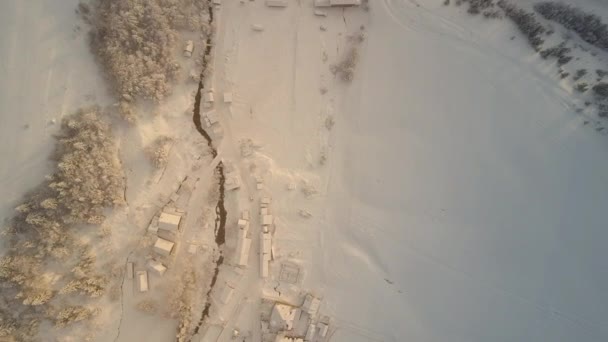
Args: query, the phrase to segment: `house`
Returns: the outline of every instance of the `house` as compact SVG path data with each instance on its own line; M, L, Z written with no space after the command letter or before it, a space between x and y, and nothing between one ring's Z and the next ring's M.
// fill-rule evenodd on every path
M270 330L275 332L292 330L295 317L296 313L296 308L288 305L276 303L272 310L269 322Z
M160 262L156 260L150 260L148 263L148 268L152 271L159 275L159 276L163 276L167 269L167 267L165 266Z
M159 254L163 256L169 256L171 253L175 244L172 242L159 237L156 241L154 245L154 251Z
M185 44L183 53L184 57L190 58L192 56L194 48L194 44L192 40L187 40Z
M242 216L241 214L242 219L247 220L251 219L250 218L250 214L249 210L246 210L242 211Z
M137 274L138 283L140 292L147 292L149 289L148 278L147 271L138 271Z
M265 2L266 6L271 7L286 7L287 5L287 1L285 0L266 0Z
M172 232L177 232L181 220L181 216L167 213L166 212L162 212L159 217L158 222L158 229L161 229L166 230Z

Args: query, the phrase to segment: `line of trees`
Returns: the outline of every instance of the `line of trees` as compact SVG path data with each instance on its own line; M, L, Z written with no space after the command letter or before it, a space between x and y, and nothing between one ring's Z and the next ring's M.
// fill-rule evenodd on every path
M95 255L88 242L83 242L79 234L85 226L95 226L104 221L104 209L123 204L124 179L116 145L108 124L101 119L97 107L86 111L81 111L63 120L55 151L56 171L47 180L27 195L3 233L8 242L9 250L0 260L1 307L6 310L0 310L0 340L31 341L35 340L37 326L44 318L61 327L93 316L98 312L94 307L74 305L72 299L88 300L104 295L108 283L107 278L98 269Z

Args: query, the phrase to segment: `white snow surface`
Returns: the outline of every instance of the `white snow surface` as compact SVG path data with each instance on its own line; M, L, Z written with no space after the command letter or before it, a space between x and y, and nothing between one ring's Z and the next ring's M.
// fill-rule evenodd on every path
M543 341L608 341L608 278L605 265L608 236L603 214L608 201L608 139L583 123L585 117L575 114L569 91L561 84L554 67L534 54L510 23L473 18L436 0L372 0L370 13L355 8L327 10L327 18L314 16L311 0L294 1L285 9L267 9L261 1L240 3L226 0L217 11L218 24L212 84L216 92L233 92L233 104L215 104L225 133L218 149L223 159L237 162L244 184L239 193L226 195L230 224L235 224L241 209L258 210L246 197L254 193L255 180L247 171L264 176L264 194L271 195L276 228L273 254L278 260L292 259L304 267L303 287L323 296L321 312L332 316L332 342L397 341ZM77 22L74 11L77 1L6 1L0 5L0 109L0 153L4 158L0 176L4 197L0 207L0 217L6 217L24 192L38 183L46 172L54 127L47 122L84 104L107 101L102 79L86 47L85 34L72 31ZM212 168L190 169L198 152L190 117L182 114L190 98L188 85L161 109L164 116L142 122L140 133L119 129L123 160L127 169L129 208L120 214L135 222L117 230L114 239L136 245L152 206L171 193L175 181L191 174L208 177L200 181L208 184ZM103 312L113 323L97 340L163 340L174 336L175 321L144 316L134 311L134 296L126 293L124 310L117 304ZM152 184L141 148L161 133L184 137L176 148L166 176ZM257 273L255 255L233 300L237 308L225 327L240 324L254 330L259 318L255 305L240 307L260 289ZM359 31L362 24L367 38L360 47L361 58L351 85L336 79L328 69L347 50L346 35ZM252 138L261 147L252 157L239 159L238 140ZM608 8L598 0L569 1L578 5L606 17ZM319 193L309 198L300 193L305 183L314 184ZM207 199L201 192L189 205L194 208ZM186 224L194 228L201 224L197 213ZM328 115L337 123L330 131L324 127ZM317 163L323 150L328 158L324 166ZM311 213L311 219L299 216L299 209ZM261 33L250 28L257 24L265 26ZM286 190L293 181L298 190Z
M2 189L3 199L0 204L0 219L12 215L12 210L27 190L37 185L50 170L48 159L54 145L52 134L56 133L62 116L68 114L83 105L107 104L106 85L89 51L86 39L85 29L77 30L75 26L83 24L75 12L78 0L53 1L49 0L22 1L18 0L4 0L0 5L0 92L0 154L4 161L0 166L0 185ZM54 118L57 124L50 124Z
M324 308L335 320L334 341L603 341L608 339L608 279L602 272L606 257L604 211L608 198L607 139L582 123L584 118L574 113L569 93L561 87L552 65L539 59L509 21L490 21L471 17L438 1L374 0L368 19L356 9L331 10L327 19L314 18L308 2L271 12L255 5L222 4L220 33L214 86L238 88L229 120L228 140L253 137L263 145L274 182L269 182L277 212L277 249L298 257L308 270L304 285L324 293ZM353 84L347 86L334 79L320 57L324 50L334 62L348 33L356 32L363 23L367 34ZM319 185L320 194L310 201L291 194L278 196L289 179L308 179ZM313 158L326 142L329 146L328 165L319 168ZM334 113L336 127L325 137L321 127L326 113ZM314 218L306 221L294 213L300 206L311 210ZM251 31L250 24L264 23L264 34ZM328 95L318 95L319 86L329 86Z

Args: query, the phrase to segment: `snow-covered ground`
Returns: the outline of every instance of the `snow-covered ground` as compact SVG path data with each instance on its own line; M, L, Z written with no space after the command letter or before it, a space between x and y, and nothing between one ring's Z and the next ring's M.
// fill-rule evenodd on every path
M608 234L603 228L603 210L607 197L605 138L583 124L583 117L575 115L567 92L560 88L552 70L536 57L523 39L509 40L517 31L507 22L475 19L431 1L373 1L369 19L355 9L330 10L327 18L313 17L309 2L276 11L260 5L226 3L220 15L230 22L219 27L225 46L218 45L218 65L215 77L224 77L239 99L227 120L233 141L251 137L265 147L259 152L272 160L268 165L273 197L280 201L276 245L306 266L305 286L323 293L327 311L335 318L337 330L332 341L523 341L601 341L608 338L608 304L603 293L608 281L601 271L605 254L603 246ZM355 32L364 23L367 36L353 85L345 86L333 78L321 56L325 50L334 62L346 34ZM285 183L295 178L319 183L320 195L310 200L285 192ZM330 147L327 165L319 168L316 159L327 140ZM325 133L323 123L328 112L335 114L335 129ZM313 219L305 220L295 214L300 207L312 211ZM251 31L250 24L263 24L264 32ZM323 86L330 88L325 96L317 91Z
M489 21L469 16L436 0L371 0L371 9L327 9L327 18L313 15L312 0L292 1L285 9L267 8L262 1L225 0L215 13L217 20L212 79L207 81L215 91L223 138L213 137L221 158L234 165L244 182L240 190L226 194L228 214L226 260L217 282L231 281L238 287L229 306L213 301L210 322L227 327L220 340L230 340L230 329L238 328L259 339L259 295L264 284L258 277L258 240L255 234L249 269L235 276L229 266L234 246L235 223L242 209L257 213L259 196L271 196L276 228L273 253L276 262L291 261L303 266L302 288L323 296L322 313L332 316L332 342L395 341L608 341L608 279L605 274L607 232L602 217L608 198L608 139L584 123L586 117L575 113L572 97L550 64L539 59L508 21ZM107 102L103 80L86 47L84 33L72 31L78 22L74 11L77 1L42 1L7 1L0 5L0 23L4 33L0 38L0 123L3 163L1 176L4 198L0 206L0 217L6 217L17 199L43 177L55 127L48 123L82 104ZM128 206L111 217L116 257L126 262L127 254L137 247L152 213L163 205L184 176L201 178L189 204L185 237L209 244L210 231L201 229L210 219L202 208L210 208L206 192L212 183L209 156L199 159L202 142L185 112L194 86L182 84L159 110L160 116L145 116L136 129L117 129L128 182ZM160 316L147 317L132 309L139 296L129 293L102 312L111 323L100 328L99 341L164 340L174 335L176 323ZM166 173L152 171L140 150L161 134L177 138ZM353 43L347 37L363 31L367 39L359 46L360 58L353 83L347 84L330 73L330 64L338 62ZM605 17L608 8L599 1L588 0L575 3ZM249 158L240 156L241 141L250 138L258 148ZM233 92L234 101L230 106L221 102L223 92ZM256 192L254 176L263 178L263 190ZM260 234L259 219L252 219L252 233ZM124 282L123 291L131 291L134 283ZM317 193L308 196L301 190L314 188ZM177 265L167 276L174 276L181 269ZM183 242L178 256L185 260ZM328 128L328 117L336 123Z
M75 12L78 0L57 1L47 0L30 1L6 0L0 6L0 58L0 154L4 160L0 167L0 183L3 190L3 199L0 204L0 219L12 215L12 210L27 190L38 184L49 171L47 160L54 145L52 136L57 130L57 124L52 125L51 120L55 119L59 123L61 117L84 105L107 104L106 85L88 49L85 30L80 30L76 27L82 24Z

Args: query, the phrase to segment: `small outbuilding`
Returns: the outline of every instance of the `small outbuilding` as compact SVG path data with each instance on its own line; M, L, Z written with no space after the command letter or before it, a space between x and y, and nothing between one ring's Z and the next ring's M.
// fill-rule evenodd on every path
M159 254L163 256L169 256L171 253L175 244L172 242L159 237L156 241L154 245L154 251Z
M263 215L262 218L262 225L266 226L268 225L272 225L273 223L273 216L271 215Z
M148 268L155 273L160 276L163 276L166 271L167 271L167 267L165 266L160 262L156 260L150 260L148 263Z
M146 292L149 290L148 277L147 271L139 271L138 270L137 275L139 290L141 292Z
M192 56L194 48L194 42L191 40L187 40L185 44L183 53L184 57L190 58Z
M167 213L166 212L162 212L159 217L158 222L158 228L172 232L177 232L178 230L181 219L181 216Z

